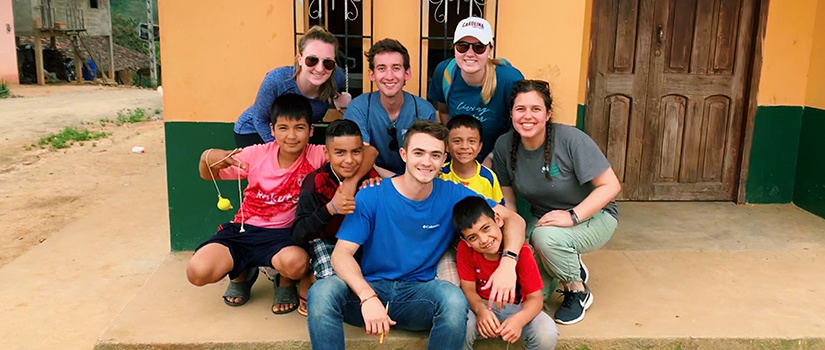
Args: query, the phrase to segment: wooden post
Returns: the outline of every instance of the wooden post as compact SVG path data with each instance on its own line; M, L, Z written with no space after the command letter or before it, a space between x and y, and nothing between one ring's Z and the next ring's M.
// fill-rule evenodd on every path
M82 73L83 62L83 58L81 57L77 43L78 38L72 38L74 58L74 63L76 74L76 84L83 84L84 80Z
M34 28L34 44L36 67L36 71L37 83L40 85L45 85L44 69L43 54L42 46L40 28Z
M112 83L116 83L115 76L115 71L114 64L115 66L113 51L113 37L111 34L108 36L109 48L109 77Z

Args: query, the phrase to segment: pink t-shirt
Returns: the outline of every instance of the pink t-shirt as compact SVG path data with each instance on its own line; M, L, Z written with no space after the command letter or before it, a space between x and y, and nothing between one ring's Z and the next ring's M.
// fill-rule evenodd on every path
M282 169L278 162L279 145L275 141L261 145L253 145L245 148L233 157L247 166L245 170L233 166L220 170L219 175L222 180L236 180L240 177L248 179L248 185L244 191L244 197L240 209L232 222L240 223L243 219L243 223L266 228L289 228L294 220L297 203L302 183L306 176L326 162L325 145L307 145L300 157L288 168Z

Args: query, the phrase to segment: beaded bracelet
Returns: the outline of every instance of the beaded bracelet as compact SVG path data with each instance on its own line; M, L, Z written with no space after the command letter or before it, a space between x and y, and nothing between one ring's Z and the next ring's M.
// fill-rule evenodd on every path
M364 303L369 300L373 298L377 298L377 294L374 294L360 301L360 305L363 306Z

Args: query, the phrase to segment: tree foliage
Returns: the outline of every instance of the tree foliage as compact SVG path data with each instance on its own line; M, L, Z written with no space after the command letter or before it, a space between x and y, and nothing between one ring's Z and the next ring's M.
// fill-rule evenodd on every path
M149 50L148 43L143 41L138 38L138 26L140 22L136 18L127 17L117 13L112 13L111 21L112 23L112 34L114 43L140 52L148 54Z

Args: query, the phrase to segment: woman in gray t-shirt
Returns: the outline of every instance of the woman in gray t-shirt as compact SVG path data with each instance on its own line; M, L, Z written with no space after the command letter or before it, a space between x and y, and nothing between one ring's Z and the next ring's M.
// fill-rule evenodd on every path
M609 240L617 226L617 206L614 199L622 188L608 161L590 137L574 127L551 123L552 101L547 81L525 80L515 84L510 97L511 115L513 129L500 137L494 146L492 167L499 178L507 207L516 210L516 193L530 203L532 217L528 220L526 240L531 244L542 273L561 282L564 301L553 317L560 324L571 324L580 321L592 301L592 295L586 284L587 272L579 254L600 248Z

